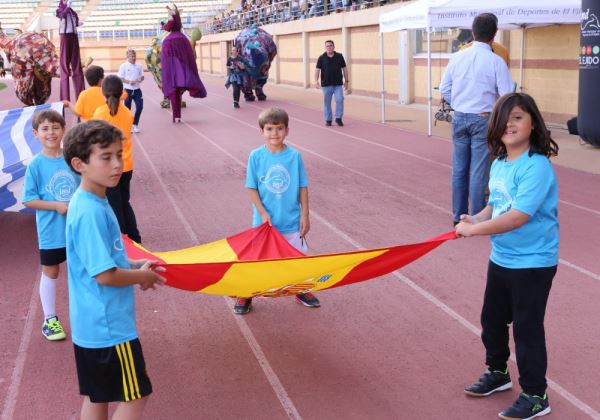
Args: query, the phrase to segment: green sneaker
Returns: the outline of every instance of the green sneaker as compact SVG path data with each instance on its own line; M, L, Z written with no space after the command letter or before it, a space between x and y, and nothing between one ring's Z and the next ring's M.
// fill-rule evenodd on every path
M42 327L42 332L45 337L50 341L55 341L64 340L66 337L64 330L57 317L57 316L46 319Z

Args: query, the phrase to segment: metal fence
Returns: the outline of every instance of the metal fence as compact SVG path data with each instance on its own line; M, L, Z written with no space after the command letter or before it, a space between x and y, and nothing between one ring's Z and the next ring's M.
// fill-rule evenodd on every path
M383 5L394 1L382 0L290 0L275 1L265 0L257 4L241 6L238 9L223 13L201 26L202 34L225 32L239 30L254 24L258 26L275 23L280 23L294 20L311 18L336 13L355 11Z

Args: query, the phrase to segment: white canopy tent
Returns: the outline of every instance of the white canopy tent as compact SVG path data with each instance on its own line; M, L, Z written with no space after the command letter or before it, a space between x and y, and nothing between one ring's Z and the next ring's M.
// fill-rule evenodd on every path
M522 28L520 67L520 86L522 86L524 50L524 31L526 27L556 24L572 24L579 23L581 19L581 0L493 0L493 6L487 5L479 0L419 0L380 16L380 47L381 69L381 96L382 122L385 122L385 85L384 80L383 33L411 29L424 29L427 35L428 101L428 135L431 135L432 126L431 46L431 30L454 28L471 28L473 18L481 13L490 12L497 16L500 29Z

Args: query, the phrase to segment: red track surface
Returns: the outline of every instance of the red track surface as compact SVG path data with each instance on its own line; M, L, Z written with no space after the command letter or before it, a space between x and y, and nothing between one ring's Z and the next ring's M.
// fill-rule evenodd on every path
M252 419L489 419L516 398L519 388L483 399L466 398L461 390L482 373L484 352L477 332L490 244L486 237L452 241L399 272L371 282L320 293L321 309L306 309L290 299L259 299L248 316L233 316L230 299L166 289L137 294L138 326L154 391L145 411L145 419L247 418ZM172 125L170 113L159 108L160 93L151 82L144 83L145 106L141 122L142 133L135 135L133 201L145 246L153 250L170 250L218 239L250 227L251 207L244 188L245 164L249 151L262 143L256 123L259 110L267 106L283 106L291 115L289 143L302 151L309 176L312 225L309 241L315 254L416 242L450 230L450 142L346 117L346 127L324 127L321 112L296 105L273 101L243 105L235 111L220 79L206 78L210 96L202 100L188 99L182 124ZM560 187L561 263L550 297L546 323L552 419L600 419L600 392L598 388L600 320L597 304L600 298L600 201L598 176L556 166ZM1 312L0 419L77 419L80 405L71 341L50 344L40 334L42 317L37 290L39 273L34 217L0 212ZM66 277L62 270L57 311L68 328ZM9 87L0 96L1 109L19 106ZM517 377L516 365L510 362L515 381Z

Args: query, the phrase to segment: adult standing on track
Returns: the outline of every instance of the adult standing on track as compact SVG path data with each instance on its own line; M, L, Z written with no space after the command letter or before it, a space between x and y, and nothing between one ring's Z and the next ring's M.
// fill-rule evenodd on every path
M335 121L338 126L343 126L343 119L344 103L343 90L347 90L349 81L347 67L343 55L335 51L335 46L333 40L327 40L325 43L325 52L318 58L314 74L315 83L317 88L321 87L324 97L324 114L326 125L331 127L332 123L332 112L331 101L333 96L335 96L336 108L336 114Z
M488 181L490 160L486 137L489 116L497 99L501 96L514 90L514 85L506 63L497 55L492 52L491 45L497 31L497 18L492 13L484 13L475 17L472 26L473 35L475 40L472 47L459 51L451 57L440 85L440 91L446 101L450 103L455 112L452 124L453 153L452 158L452 209L454 226L459 222L461 214L478 214L485 206L485 189Z
M77 32L77 26L80 26L78 15L71 7L71 0L60 0L58 7L56 10L56 15L59 19L60 53L60 100L70 100L70 96L69 77L72 77L75 91L75 100L79 95L85 88L83 71L81 66L80 51Z

